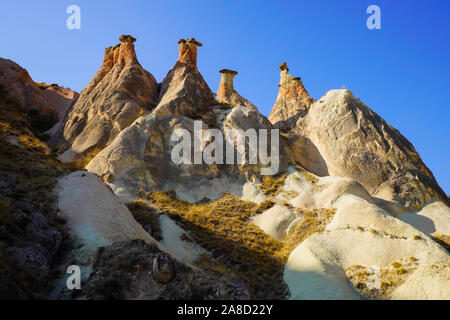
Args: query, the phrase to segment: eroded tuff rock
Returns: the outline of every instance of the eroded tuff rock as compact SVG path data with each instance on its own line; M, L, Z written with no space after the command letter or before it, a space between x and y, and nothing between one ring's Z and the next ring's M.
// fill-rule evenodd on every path
M310 97L301 80L299 77L295 77L288 73L289 70L285 62L278 67L281 69L280 76L279 90L276 101L270 113L269 119L274 126L282 129L291 127L299 117L304 116L307 112L311 104L314 103L314 99Z
M408 208L421 208L426 202L436 199L447 201L447 197L437 183L431 171L427 168L414 148L407 139L347 90L331 90L317 102L311 106L307 115L299 119L290 133L289 139L293 155L298 163L308 170L320 176L329 175L335 176L350 177L361 183L374 197L384 199L379 202L391 211L399 209L398 205Z
M255 174L259 175L262 167L269 167L260 163L254 164L236 164L207 164L203 161L195 165L191 156L191 164L175 164L172 160L172 150L179 142L170 140L174 130L187 130L190 134L192 148L194 144L194 119L183 116L156 116L154 112L137 119L131 126L126 129L106 148L99 153L86 167L90 171L105 179L107 176L113 190L124 199L134 199L141 188L144 192L156 189L176 189L180 196L190 201L197 201L203 198L217 199L225 192L234 193L240 196L242 184L245 183L246 177ZM245 131L249 129L268 129L268 136L267 140L270 146L271 136L269 131L272 127L269 121L255 109L239 105L232 108L216 105L204 116L202 123L202 131L211 128L218 129L226 140L234 129L241 129ZM289 157L286 141L280 138L279 157L275 157L274 161L279 161L277 173L284 171L289 161L294 161ZM203 152L207 143L207 138L197 151ZM236 144L234 148L236 155Z
M227 69L223 69L219 71L221 74L221 79L218 91L217 92L217 102L228 104L232 106L239 105L243 105L250 108L257 110L256 106L255 106L246 99L241 96L234 88L233 80L236 75L239 72Z
M319 178L298 166L290 166L282 183L270 199L275 204L252 218L251 222L255 224L271 237L292 243L292 239L297 239L290 254L284 270L284 279L289 288L291 299L448 299L449 293L450 270L449 265L450 257L447 251L429 236L436 231L428 226L434 224L440 233L448 231L449 211L442 202L436 202L432 211L439 210L440 216L435 212L429 212L419 216L412 212L402 221L381 208L362 185L353 179L329 176ZM423 217L427 217L428 227L424 233L416 228L425 226ZM356 268L362 271L354 274L350 271ZM369 270L380 270L378 275ZM372 285L379 289L369 290Z
M157 106L155 111L159 116L170 115L182 115L193 118L209 111L208 107L215 104L214 95L198 70L197 65L197 47L203 45L193 38L191 39L182 39L178 41L179 45L179 57L175 65L166 76L162 83Z
M114 243L138 239L150 244L157 244L155 240L136 222L127 207L115 196L110 188L98 177L85 171L76 171L59 179L58 183L54 191L58 198L59 215L66 221L66 226L70 236L71 250L64 255L61 259L60 267L62 276L55 281L55 288L50 295L51 299L66 298L71 293L66 287L65 271L68 265L76 264L81 267L83 281L90 275L92 264L98 248L110 245Z
M154 77L139 64L133 43L135 39L130 36L121 36L121 44L105 49L103 64L90 82L83 90L77 101L70 109L66 115L59 129L51 139L52 144L69 148L59 158L64 162L69 162L87 157L91 157L114 140L119 132L130 125L133 121L139 117L141 110L150 110L155 106L158 92L158 86Z
M138 240L133 241L116 243L100 250L94 263L94 270L83 289L83 293L90 299L145 299L156 300L160 299L169 300L185 299L206 300L216 299L237 300L246 300L250 298L247 288L240 280L229 276L211 276L198 270L194 270L178 262L171 259L168 255L161 252L155 247ZM155 265L167 266L165 276L160 269L155 268Z
M310 210L322 208L329 209L334 208L336 212L324 231L312 234L302 242L291 252L285 268L284 279L289 287L292 299L361 299L366 288L378 288L370 291L372 299L449 299L450 270L449 265L450 257L444 248L440 246L427 235L418 230L414 219L407 219L415 223L408 224L396 218L377 205L375 201L361 185L352 179L328 176L323 178L291 170L278 197L285 198L287 194L295 192L296 196L288 200L292 207ZM440 218L432 215L426 215L434 222L438 223L441 219L449 220L449 212L442 209ZM353 283L348 280L352 275L350 270L356 267L364 270L360 279L352 278ZM368 270L380 270L378 275Z
M33 81L27 70L23 68L11 60L0 58L0 85L4 90L18 101L24 111L37 110L43 113L55 112L60 120L68 108L78 96L78 93L70 89L61 87L55 84L49 85L37 83Z

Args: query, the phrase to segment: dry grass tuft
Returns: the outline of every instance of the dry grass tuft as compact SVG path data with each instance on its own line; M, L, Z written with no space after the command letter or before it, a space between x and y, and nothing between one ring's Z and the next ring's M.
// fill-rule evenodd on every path
M267 210L271 208L275 205L275 202L273 200L269 199L268 199L256 205L252 210L252 215L255 215L260 214Z
M385 267L379 268L379 271L370 270L369 268L359 265L354 265L347 268L345 270L347 276L354 286L364 298L373 300L376 299L388 299L394 290L406 281L407 276L414 271L415 271L418 265L416 257L408 257L394 262L390 265Z
M135 200L126 204L128 208L137 222L141 224L147 232L149 232L152 236L154 238L158 241L162 240L162 233L159 218L160 214L157 209L151 206L147 201L139 199L140 200Z
M0 297L22 297L31 298L39 297L43 291L33 289L25 274L11 259L9 249L16 246L23 246L27 244L24 227L13 215L17 201L27 201L49 219L51 225L57 228L64 234L63 221L57 217L55 204L56 200L51 192L55 185L59 176L70 171L68 167L64 166L57 160L49 147L32 133L30 124L27 115L14 98L10 96L0 88L0 174L13 180L12 186L7 187L8 191L2 190L0 196ZM16 140L17 145L10 142Z
M286 242L279 241L271 238L249 221L250 216L265 211L274 205L273 200L267 200L258 205L251 202L246 202L228 194L212 202L192 204L178 199L174 191L164 192L153 191L146 194L150 203L163 212L167 214L192 236L193 240L211 253L202 257L196 262L201 268L210 272L235 276L245 282L256 299L278 299L286 297L287 289L283 279L284 266L292 250L302 241L311 234L315 232L321 232L334 214L334 210L321 209L312 211L302 211L304 219L291 234ZM274 184L280 185L284 177L279 177Z
M270 298L274 299L285 298L287 289L282 279L283 269L287 256L282 253L283 243L269 237L260 229L248 221L256 205L250 202L243 201L231 195L226 195L213 202L197 204L193 204L177 199L174 192L152 192L147 194L150 202L173 218L185 230L190 232L194 240L211 253L213 257L202 257L198 264L204 269L214 272L236 276L246 283L251 289L255 298Z
M281 190L280 190L287 176L287 174L281 174L283 175L270 176L266 176L262 179L262 183L258 185L257 186L262 193L266 195L269 195L274 196L278 194Z
M335 215L335 209L330 210L322 208L323 209L307 210L298 210L298 212L302 218L300 222L293 226L285 240L285 244L283 248L284 254L289 255L301 242L314 233L322 232Z

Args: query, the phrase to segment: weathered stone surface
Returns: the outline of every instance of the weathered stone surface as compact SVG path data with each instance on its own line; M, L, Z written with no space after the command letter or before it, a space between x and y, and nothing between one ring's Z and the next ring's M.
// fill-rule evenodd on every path
M36 211L29 215L30 222L27 225L25 229L26 235L26 240L33 243L37 243L41 245L47 249L51 256L54 256L57 252L61 244L62 240L62 234L55 228L50 225L48 219L43 216L40 212Z
M55 84L49 85L41 84L39 85L33 81L27 70L23 68L11 60L0 58L0 86L19 102L24 111L35 110L44 113L55 112L60 120L68 108L78 96L78 93L70 89L61 87Z
M171 141L171 137L174 130L186 129L190 133L192 147L194 143L194 119L182 116L158 116L153 113L137 119L131 126L126 129L106 148L99 153L86 167L89 171L101 176L109 175L114 177L111 187L122 199L127 200L135 198L141 189L145 192L155 189L168 189L183 190L189 193L196 193L195 202L205 197L212 199L218 198L225 192L233 192L225 189L233 184L242 185L251 174L260 174L261 164L207 164L203 161L196 165L191 157L192 164L174 164L171 158L172 149L179 141ZM211 107L210 112L214 114L208 124L202 123L203 131L212 127L218 129L226 139L234 129L241 129L245 131L249 129L272 129L270 122L255 109L240 105L230 109L217 105ZM279 172L285 170L289 158L286 142L280 140L279 157L274 159L280 162L278 166ZM236 188L237 196L241 196L242 188ZM199 151L203 152L206 145L205 140ZM224 186L216 180L226 179ZM268 144L272 139L268 131Z
M368 107L347 90L331 90L317 102L313 104L305 117L299 118L295 126L290 133L289 139L293 155L298 163L311 172L322 176L327 175L346 177L352 178L359 182L376 198L380 198L380 204L392 211L397 211L400 206L408 208L421 208L426 202L436 199L447 201L447 197L437 183L431 171L427 168L414 148L409 141Z
M60 178L54 192L58 197L59 216L66 220L66 225L70 237L71 249L61 258L59 267L62 276L55 280L54 284L55 288L50 295L50 299L60 299L67 298L72 293L67 289L65 271L68 266L74 264L80 266L83 281L91 274L94 258L98 248L110 245L117 242L139 239L155 246L156 242L134 219L127 207L114 195L112 191L100 178L86 171L77 171Z
M255 224L267 234L273 238L279 240L283 240L286 236L289 225L293 222L296 217L296 215L287 208L279 205L276 205L261 214L251 218L251 222Z
M237 75L237 71L225 69L220 70L221 75L221 79L218 91L217 92L217 101L220 103L228 104L232 106L241 105L257 110L257 107L244 98L234 89L233 78Z
M292 75L288 73L289 70L285 62L278 67L281 69L280 76L279 90L276 101L269 116L269 119L274 126L281 129L290 128L298 118L304 116L307 112L310 105L315 101L309 95L300 78Z
M69 162L83 158L87 156L91 157L114 140L119 132L130 125L133 121L139 117L141 110L150 110L155 106L158 92L158 86L154 77L148 72L142 68L137 59L132 39L126 39L120 44L106 49L103 64L89 84L84 88L76 103L70 108L57 132L52 136L51 144L69 148L59 157L64 162Z
M224 103L231 98L232 93L233 94L234 90L233 79L237 74L239 72L227 69L223 69L221 70L220 71L221 75L221 79L217 93L217 98L218 102Z
M197 65L197 46L202 45L193 39L188 40L182 39L179 42L179 58L175 65L166 76L162 83L157 106L155 110L158 116L173 115L180 115L193 118L198 117L207 112L210 106L215 104L214 95L198 70Z
M156 247L147 245L140 240L116 243L99 251L95 261L93 273L84 286L83 293L90 299L145 299L156 300L160 299L169 300L183 299L206 300L216 299L237 300L249 300L250 295L246 287L242 282L235 278L224 276L211 276L198 270L194 270L172 259L165 254L160 252ZM171 276L163 281L155 274L154 261L160 262L163 256L165 263L171 265Z
M323 232L313 234L297 246L290 256L285 269L284 278L291 292L291 299L361 299L360 295L347 278L345 271L352 266L385 268L403 259L414 260L416 265L416 273L409 273L403 269L392 275L391 283L387 284L390 288L390 293L384 298L393 299L448 299L449 293L450 270L448 266L450 256L443 248L416 228L414 224L410 225L394 217L378 206L363 187L353 179L334 177L319 177L291 170L278 197L283 198L288 192L296 192L297 196L288 200L293 207L310 210L322 208L336 210L333 218ZM426 215L438 223L439 217ZM399 278L400 273L404 278ZM410 292L407 288L413 288Z
M30 286L37 289L43 286L49 280L50 272L50 264L51 256L46 248L39 244L35 243L36 244L31 244L25 247L17 247L11 249L12 253L12 257L17 261L19 267L25 270L34 282Z

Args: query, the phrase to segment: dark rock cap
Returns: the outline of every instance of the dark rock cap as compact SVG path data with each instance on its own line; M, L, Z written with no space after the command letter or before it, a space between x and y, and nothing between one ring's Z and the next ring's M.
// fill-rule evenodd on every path
M239 72L228 69L223 69L218 72L222 73L226 73L235 74L233 75L239 74L237 73Z
M119 41L123 42L121 43L128 42L134 43L136 40L137 39L130 35L122 35L119 37Z
M289 67L288 69L286 62L284 62L279 66L280 70L284 71L283 70L289 71Z
M192 38L188 39L182 39L178 40L178 42L176 43L181 44L188 43L193 44L200 47L203 46L202 43L199 42L194 39L196 38Z

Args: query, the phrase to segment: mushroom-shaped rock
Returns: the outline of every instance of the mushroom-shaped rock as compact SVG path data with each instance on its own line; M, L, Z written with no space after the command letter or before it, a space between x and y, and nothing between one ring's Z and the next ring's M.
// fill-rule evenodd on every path
M256 106L255 106L250 102L246 99L241 96L234 88L233 81L234 78L239 72L228 69L223 69L219 71L221 74L221 79L218 91L217 92L217 101L221 103L228 104L232 106L241 105L257 110Z
M280 128L291 127L299 117L304 116L308 110L309 106L315 101L309 95L307 91L304 87L300 77L295 77L288 73L289 69L285 61L279 67L281 71L280 75L279 92L273 108L270 114L269 119L275 126Z
M217 92L217 100L222 103L224 103L230 99L234 91L233 83L233 79L235 75L239 72L227 69L223 69L219 71L222 74L220 83L219 88Z
M195 38L190 38L192 39L181 39L178 41L179 47L179 56L178 60L179 62L187 64L193 67L197 67L197 47L201 47L202 45L203 44L195 40Z
M128 42L134 43L136 40L137 39L130 35L122 35L119 37L119 41L123 43Z

